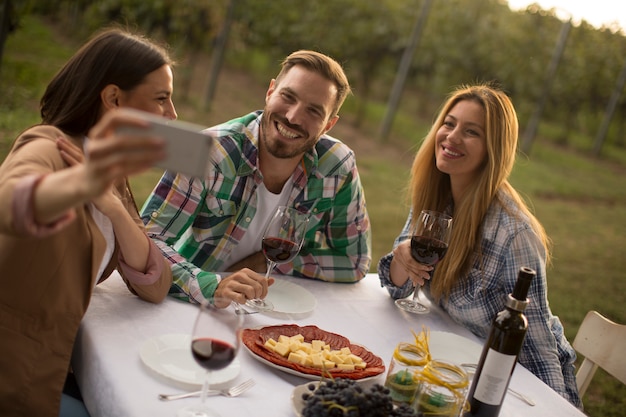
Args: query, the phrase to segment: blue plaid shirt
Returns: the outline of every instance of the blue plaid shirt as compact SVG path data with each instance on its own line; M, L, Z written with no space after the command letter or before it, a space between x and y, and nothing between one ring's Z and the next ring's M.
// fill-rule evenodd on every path
M541 243L524 216L510 199L500 193L500 201L492 204L483 222L481 249L482 253L474 255L473 266L468 275L459 280L452 290L448 299L442 298L439 304L454 320L485 340L490 332L492 320L498 312L504 308L507 295L513 291L520 267L526 266L535 270L537 275L529 290L528 297L530 301L525 311L529 326L518 361L525 367L577 407L582 408L582 403L576 387L574 362L577 355L567 340L560 320L552 314L548 303L545 261L545 252ZM395 286L390 279L390 265L394 254L390 253L379 260L378 271L382 286L386 287L393 299L407 297L414 289L411 279L402 287ZM394 243L394 247L409 238L410 212L406 224ZM428 280L424 287L424 294L431 299Z

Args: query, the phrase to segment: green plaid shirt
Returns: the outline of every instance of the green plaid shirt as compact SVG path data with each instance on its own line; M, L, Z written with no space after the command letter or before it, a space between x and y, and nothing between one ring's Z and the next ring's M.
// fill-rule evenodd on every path
M246 238L246 231L257 210L257 187L264 181L258 166L258 134L262 112L258 111L208 129L216 138L212 154L213 168L206 178L194 178L166 171L142 208L142 217L148 233L171 264L174 278L170 295L194 302L200 302L213 294L220 278L214 271L222 271L233 247ZM371 234L364 194L358 173L354 153L343 143L327 135L322 135L313 150L305 154L292 176L293 185L287 204L310 214L310 219L305 242L298 256L290 263L277 265L276 270L282 274L333 282L356 282L365 276L371 264Z

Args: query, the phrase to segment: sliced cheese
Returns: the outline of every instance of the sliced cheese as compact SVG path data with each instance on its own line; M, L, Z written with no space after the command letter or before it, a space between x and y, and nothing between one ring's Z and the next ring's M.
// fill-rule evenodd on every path
M281 342L279 342L274 346L273 351L284 357L287 357L291 351L289 345Z
M276 353L285 358L290 362L319 369L335 369L346 370L365 369L367 365L359 356L352 353L349 347L344 347L338 350L334 350L322 340L314 340L305 343L303 335L299 334L290 337L282 335L278 336L278 341L270 338L263 344L267 349Z

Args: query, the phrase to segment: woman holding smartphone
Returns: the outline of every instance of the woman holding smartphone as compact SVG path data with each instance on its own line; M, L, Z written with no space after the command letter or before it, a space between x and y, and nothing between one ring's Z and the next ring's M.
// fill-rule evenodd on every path
M127 176L142 172L164 158L165 148L161 139L147 135L130 139L114 132L121 126L147 126L141 119L118 112L118 108L133 108L175 119L176 113L171 99L173 87L172 63L165 49L145 38L120 29L108 29L94 36L62 67L49 84L41 100L42 123L27 129L19 135L0 168L0 280L4 288L0 297L0 415L21 416L81 415L67 412L71 399L62 395L70 363L74 340L94 287L117 269L132 293L147 301L158 303L167 295L172 281L171 271L160 252L145 233L128 185Z

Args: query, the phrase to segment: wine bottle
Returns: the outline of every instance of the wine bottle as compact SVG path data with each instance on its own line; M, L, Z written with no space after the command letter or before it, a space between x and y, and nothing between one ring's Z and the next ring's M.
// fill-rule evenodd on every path
M471 408L463 416L494 417L498 416L520 351L527 331L528 323L527 319L523 313L528 303L527 296L529 287L537 272L529 268L521 267L513 292L507 296L505 308L497 314L493 319L489 336L486 341L467 398Z

